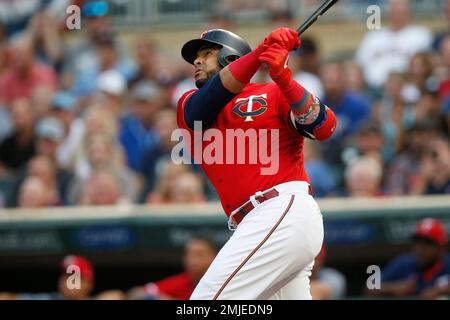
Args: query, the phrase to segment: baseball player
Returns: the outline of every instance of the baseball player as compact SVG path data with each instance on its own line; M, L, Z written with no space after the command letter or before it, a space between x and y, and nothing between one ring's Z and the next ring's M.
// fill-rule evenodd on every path
M198 89L187 92L179 100L177 113L179 127L195 136L200 121L202 130L212 129L223 134L225 141L227 129L255 130L278 129L279 168L275 175L262 175L260 170L263 163L213 163L205 161L200 165L218 192L223 207L235 232L219 253L193 292L191 299L213 300L220 299L311 299L309 288L309 278L315 257L321 249L323 238L323 223L320 209L311 194L307 174L304 168L302 150L304 137L321 141L330 137L336 128L336 119L334 113L292 78L292 73L287 64L289 52L299 47L301 43L296 32L288 28L279 28L269 34L253 52L247 42L232 32L220 29L209 30L196 39L187 42L182 49L182 57L195 67L195 79ZM273 82L264 84L255 84L249 82L263 64L267 65ZM258 144L265 135L257 135L246 142L246 148ZM190 139L188 150L192 154L196 139ZM206 147L213 142L204 140L201 147Z

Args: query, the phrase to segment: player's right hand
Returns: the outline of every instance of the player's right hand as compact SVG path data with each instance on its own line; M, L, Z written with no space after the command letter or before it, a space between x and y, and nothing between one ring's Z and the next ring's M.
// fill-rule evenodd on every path
M282 47L288 51L291 51L300 47L301 43L300 39L298 38L298 34L295 30L285 27L280 27L271 32L268 37L264 41L264 45L270 46L274 44L278 44Z
M260 55L259 60L262 63L266 64L269 68L269 73L272 79L276 82L279 87L285 87L289 82L292 78L292 73L288 66L288 62L289 54L288 50L283 47L277 43L275 43L269 47Z

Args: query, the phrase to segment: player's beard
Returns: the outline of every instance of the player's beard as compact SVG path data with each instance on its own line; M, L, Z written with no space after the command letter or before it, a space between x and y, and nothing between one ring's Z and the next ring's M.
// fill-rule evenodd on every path
M195 83L196 87L200 89L201 88L215 75L220 72L221 68L219 66L218 68L212 71L207 72L207 74L205 78L203 78L197 79Z

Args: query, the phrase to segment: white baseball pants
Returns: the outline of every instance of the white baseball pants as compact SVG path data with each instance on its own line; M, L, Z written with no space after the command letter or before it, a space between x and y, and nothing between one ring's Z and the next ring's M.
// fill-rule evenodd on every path
M191 300L252 300L259 299L263 300L272 299L295 300L311 299L309 280L315 257L320 251L323 240L323 224L322 215L316 202L308 190L309 185L305 182L296 181L282 184L273 187L279 192L279 196L268 200L256 206L240 223L232 236L220 251L192 294Z

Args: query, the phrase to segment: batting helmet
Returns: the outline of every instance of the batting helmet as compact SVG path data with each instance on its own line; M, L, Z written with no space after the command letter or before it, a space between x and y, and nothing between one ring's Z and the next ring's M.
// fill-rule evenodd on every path
M184 59L191 64L194 64L194 62L197 57L197 53L201 47L207 44L211 44L219 47L220 49L218 56L219 66L224 67L238 58L252 51L251 48L247 42L237 35L229 31L221 29L212 29L202 33L199 39L194 39L186 43L183 47L181 52Z

